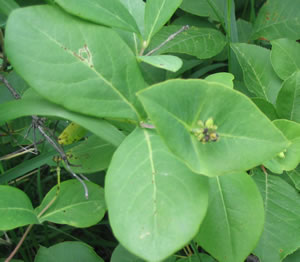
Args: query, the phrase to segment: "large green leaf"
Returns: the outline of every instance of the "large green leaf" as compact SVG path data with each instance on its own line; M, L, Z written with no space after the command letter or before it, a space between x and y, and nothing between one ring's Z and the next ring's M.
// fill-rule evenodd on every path
M0 230L4 231L9 230L30 224L35 224L39 222L33 208L30 200L24 192L14 187L8 186L0 186L0 214L1 212L0 219Z
M254 31L253 38L257 39L258 37L269 39L267 40L272 40L280 38L288 38L296 40L300 38L300 22L299 18L300 8L300 0L284 0L286 1L278 0L268 0L260 10L254 26Z
M9 102L4 104L0 104L0 124L10 120L25 116L37 115L46 116L52 116L59 117L73 121L77 123L89 130L106 141L110 142L113 145L118 146L122 142L125 137L123 133L121 132L115 127L104 120L76 113L65 109L61 106L52 103L43 98L37 94L33 90L29 90L25 93L25 97L23 99Z
M64 262L68 261L73 262L77 261L84 262L82 261L91 262L103 262L104 260L97 255L93 248L84 243L80 242L63 242L52 246L48 248L41 246L38 251L36 256L34 262Z
M116 149L116 147L109 143L94 135L89 137L79 145L73 148L66 152L70 163L73 164L72 169L75 173L92 173L98 171L104 170L108 167L111 160L113 154Z
M72 14L96 23L119 28L139 33L138 27L135 20L130 13L119 0L87 0L83 1L71 0L55 0L59 5Z
M158 50L155 54L172 53L177 53L188 54L196 57L200 59L205 59L210 58L216 55L222 51L226 43L224 35L220 31L210 28L206 28L190 27L189 29L181 33ZM171 35L178 31L182 27L173 25L164 27L153 39L148 49L151 50L158 46L164 41Z
M88 199L85 198L84 190L82 184L78 181L73 179L64 182L60 184L59 194L55 201L39 219L40 223L47 221L59 224L67 224L76 227L80 227L80 228L92 226L99 222L103 217L106 211L106 207L104 199L104 193L101 187L89 181L85 181L89 195ZM57 193L57 186L55 186L47 193L40 206L36 208L35 212L38 214L52 201Z
M288 142L281 133L257 108L247 97L223 84L202 80L171 80L153 86L139 93L138 95L155 126L158 132L173 153L183 160L191 169L198 173L210 176L215 176L223 174L247 170L271 158L283 150L288 146ZM200 120L204 122L212 117L217 128L216 132L219 136L218 142L201 143L192 131L199 127L197 123Z
M163 26L171 17L176 10L180 5L182 1L183 0L147 0L145 10L145 40L149 43L154 34L158 32Z
M299 71L300 71L300 59L299 55L300 51L300 44L293 40L287 39L279 39L271 42L272 44L271 59L272 65L277 74L281 79L285 80L291 76L294 72Z
M182 4L181 4L180 8L187 12L191 13L195 15L207 17L207 16L213 19L214 20L222 22L224 19L223 14L226 7L226 1L222 0L212 0L208 1L208 0L203 1L193 0L183 0Z
M290 185L281 178L277 176L263 174L261 170L256 169L253 177L264 199L265 215L265 222L264 231L258 244L254 252L260 259L260 261L267 262L280 262L284 258L299 248L300 244L300 196L298 192Z
M264 165L274 173L280 174L284 171L290 171L296 168L300 161L300 124L287 120L275 120L273 123L285 136L290 142L290 146L286 149L288 150L282 152L274 158L264 163Z
M300 259L300 249L298 250L294 253L286 257L288 258L284 259L284 262L298 262Z
M245 173L238 173L209 179L210 190L209 203L207 214L201 226L198 234L196 240L202 247L221 262L243 262L255 247L259 239L263 229L264 219L264 215L263 202L260 194L255 184L249 175Z
M275 72L271 64L270 57L270 50L254 45L246 44L232 44L231 46L241 66L243 71L244 79L246 85L248 89L259 97L263 98L274 104L276 100L279 91L281 87L281 81Z
M160 261L171 255L185 245L195 236L206 213L208 197L207 186L207 178L193 173L174 157L168 150L155 132L138 128L125 139L114 155L106 176L105 187L105 195L111 226L116 237L125 248L148 261Z
M256 97L251 99L256 105L270 120L274 120L279 118L278 116L274 105L266 100L262 98L256 98Z
M299 72L295 72L292 76L285 80L279 93L277 98L276 105L277 110L278 114L280 117L298 122L300 122L300 70Z
M10 61L21 76L40 94L51 101L74 111L94 116L103 117L124 118L137 119L139 114L136 110L143 111L134 94L145 87L135 56L118 35L111 29L87 23L71 16L52 6L34 6L34 7L19 9L13 12L9 18L6 29L6 50Z
M198 256L196 255L189 256L185 258L180 258L182 259L177 260L177 262L215 262L215 260L211 257L208 255L204 253L199 253ZM199 260L199 256L200 258L202 260Z

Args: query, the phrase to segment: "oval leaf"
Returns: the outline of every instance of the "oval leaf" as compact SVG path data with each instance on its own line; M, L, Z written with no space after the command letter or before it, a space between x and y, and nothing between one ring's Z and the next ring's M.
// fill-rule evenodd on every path
M105 261L97 255L93 249L93 248L84 243L80 242L63 242L58 244L57 244L48 248L42 246L40 247L36 256L34 262L57 262L76 261L101 262Z
M255 184L249 175L245 173L239 173L209 179L210 191L210 199L208 211L198 234L196 240L202 247L221 262L243 262L255 247L259 239L263 229L264 221L264 213L263 202L260 193Z
M270 40L281 38L288 38L296 40L300 38L300 26L299 19L300 7L299 0L284 0L286 1L278 0L271 0L266 2L260 10L257 18L255 21L253 39L262 38Z
M83 1L71 0L56 0L55 2L65 9L67 11L72 14L96 23L119 28L134 32L139 33L139 30L135 21L135 20L125 6L118 0L100 0L87 0Z
M128 136L117 150L106 175L105 188L105 194L111 226L115 235L122 245L131 252L148 261L161 261L174 253L191 240L198 231L201 222L206 212L208 198L207 181L205 177L194 174L188 169L171 154L162 142L159 136L153 132L137 129Z
M300 71L300 59L299 55L300 51L300 44L295 41L288 39L279 39L271 42L272 44L271 59L272 65L277 74L281 79L285 80L291 76L291 75L297 71Z
M295 189L281 178L273 175L265 175L261 170L256 169L253 177L263 197L265 210L265 222L264 231L254 252L260 259L260 261L267 262L280 262L288 255L297 250L300 246L300 226L299 228L300 220L300 195Z
M149 43L152 36L160 30L163 26L171 17L176 10L180 5L182 1L183 0L147 0L145 10L145 40Z
M125 137L126 136L115 127L106 121L92 117L80 114L67 110L61 106L52 103L46 100L31 90L25 93L27 98L24 97L23 99L9 102L4 104L0 104L0 124L10 120L25 116L37 115L46 116L52 116L59 117L73 121L77 123L84 127L111 144L117 146L122 142Z
M87 200L84 195L84 190L81 184L76 180L69 180L60 184L60 189L58 197L46 212L39 218L40 222L48 221L59 224L65 224L80 228L92 226L99 222L103 217L106 211L103 188L89 181L85 181L88 188L89 196ZM57 186L55 186L47 193L40 206L36 208L35 212L38 214L53 200L57 192Z
M295 73L292 76L285 80L279 93L277 98L276 105L277 110L278 114L280 117L298 122L300 122L300 71Z
M264 165L274 173L280 174L284 171L290 171L296 168L300 161L300 124L287 120L275 120L273 123L285 136L290 142L290 146L286 150L282 152L274 158L264 163Z
M181 59L175 56L167 55L159 55L155 56L139 56L138 58L142 61L155 67L164 69L170 71L174 72L178 71L181 67L183 63Z
M228 173L247 170L271 158L286 148L289 144L279 130L277 130L267 117L259 111L255 105L247 97L236 91L217 83L213 83L205 80L171 80L153 86L138 94L145 108L159 133L171 151L185 162L193 171L210 176L215 176ZM201 143L192 131L199 128L198 122L200 119L203 123L212 117L217 128L216 132L219 136L218 142Z
M225 86L233 89L234 84L233 86L234 75L230 74L232 73L228 73L220 72L222 73L218 73L212 74L210 75L205 78L206 81L209 81L213 83L219 83L224 85Z
M196 57L200 59L205 59L210 58L216 55L222 51L226 44L226 40L223 34L215 29L207 28L200 28L192 26L187 30L179 34L173 39L166 44L158 50L155 54L173 53L177 53L188 54ZM173 25L164 27L152 40L148 50L152 50L158 46L163 42L171 35L180 30L182 28L179 26Z
M30 224L38 224L39 222L33 208L30 200L24 192L14 187L8 186L0 186L0 214L1 212L0 221L0 230L4 231L9 230Z
M245 44L232 44L231 46L242 68L244 76L244 80L246 85L250 92L252 92L258 96L263 98L274 104L276 100L279 91L281 87L281 81L275 72L271 64L270 57L270 50L255 45Z
M9 18L6 29L6 51L10 61L23 78L40 94L51 101L71 110L84 114L100 117L108 117L137 119L139 114L137 110L143 111L136 98L135 93L139 90L144 88L145 84L138 67L135 57L129 48L115 32L111 29L87 23L71 16L54 7L46 5L20 9L13 12ZM26 52L21 51L26 49Z

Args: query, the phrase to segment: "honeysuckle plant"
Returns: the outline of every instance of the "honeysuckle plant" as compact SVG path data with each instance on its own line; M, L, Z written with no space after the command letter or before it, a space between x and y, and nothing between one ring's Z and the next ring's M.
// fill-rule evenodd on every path
M0 255L7 262L16 256L23 261L63 261L199 261L242 262L251 256L263 262L296 261L300 259L300 253L296 252L300 245L300 167L300 43L300 0L270 0L266 1L222 0L46 0L34 4L22 1L0 0L2 61L0 95L0 136L1 140L0 177L0 240L9 244L13 231L15 249L0 249ZM64 225L68 228L76 228L93 236L93 241L80 241L80 237L58 241L40 241L33 234L39 234L38 225ZM117 241L111 257L103 257L93 251L93 243L107 243L92 229L103 224L108 225ZM31 248L36 251L30 258L20 247L29 233L34 240ZM29 226L17 239L15 229ZM30 191L31 184L36 184L34 191Z

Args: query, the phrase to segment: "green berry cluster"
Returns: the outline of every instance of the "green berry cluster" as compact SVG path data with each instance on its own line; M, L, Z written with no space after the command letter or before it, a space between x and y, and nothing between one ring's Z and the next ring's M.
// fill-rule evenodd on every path
M208 118L204 123L200 119L197 123L197 124L199 127L193 129L192 132L196 137L198 140L204 144L208 142L215 142L219 140L219 136L216 131L218 126L214 125L213 118Z

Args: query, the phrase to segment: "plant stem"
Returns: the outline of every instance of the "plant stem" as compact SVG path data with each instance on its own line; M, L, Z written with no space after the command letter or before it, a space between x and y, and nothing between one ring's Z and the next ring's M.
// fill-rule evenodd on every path
M231 59L231 50L230 46L231 40L231 16L232 0L227 0L227 23L226 28L227 26L226 34L227 42L229 47L228 48L228 72L232 72Z

